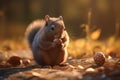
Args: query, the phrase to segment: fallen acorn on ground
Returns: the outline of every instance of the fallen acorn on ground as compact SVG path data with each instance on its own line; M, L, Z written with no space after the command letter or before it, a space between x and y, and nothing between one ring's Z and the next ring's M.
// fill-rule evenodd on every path
M18 56L11 56L7 61L7 63L11 64L13 66L18 66L22 64L22 58Z
M105 62L105 56L103 52L96 52L93 57L94 61L95 62L97 66L102 66Z

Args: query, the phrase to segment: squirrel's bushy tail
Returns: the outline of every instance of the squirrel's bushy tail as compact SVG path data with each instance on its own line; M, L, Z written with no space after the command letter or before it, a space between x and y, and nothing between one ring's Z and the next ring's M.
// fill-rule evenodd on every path
M32 43L36 34L41 28L42 27L44 27L45 23L45 21L43 20L37 20L33 22L27 27L25 35L28 41L30 48L32 45Z

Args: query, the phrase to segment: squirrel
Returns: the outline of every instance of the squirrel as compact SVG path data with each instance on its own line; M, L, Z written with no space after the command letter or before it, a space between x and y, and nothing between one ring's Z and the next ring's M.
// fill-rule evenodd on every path
M50 15L46 15L44 19L36 20L29 24L29 25L26 30L25 34L29 45L32 51L34 59L38 64L43 66L48 65L52 65L50 66L64 64L66 62L68 55L67 46L68 48L69 40L69 36L67 32L64 24L63 17L61 16L57 17L59 18L53 17L48 16Z

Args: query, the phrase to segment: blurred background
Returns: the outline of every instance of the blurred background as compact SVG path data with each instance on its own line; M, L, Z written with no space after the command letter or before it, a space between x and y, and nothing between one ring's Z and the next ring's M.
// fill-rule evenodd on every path
M64 21L65 25L70 37L70 43L68 47L68 51L69 55L75 58L80 58L85 56L90 57L91 54L91 56L96 52L103 52L107 55L109 55L112 57L120 57L120 7L120 0L0 0L0 51L23 50L29 49L29 47L25 38L24 34L27 27L31 22L37 19L44 19L45 15L49 15L52 17L56 17L63 16Z
M94 36L101 38L106 38L112 35L119 37L120 33L120 0L0 0L0 38L15 38L24 37L24 33L26 28L30 22L31 22L34 20L44 18L45 15L47 14L53 17L63 16L66 27L69 33L70 37L75 39L85 37L90 34L95 33L91 36L95 37Z

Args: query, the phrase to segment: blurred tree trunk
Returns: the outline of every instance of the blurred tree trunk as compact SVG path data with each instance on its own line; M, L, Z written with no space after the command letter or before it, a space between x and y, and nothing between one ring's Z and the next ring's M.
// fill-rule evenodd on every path
M120 0L116 0L115 4L115 8L114 6L115 10L116 20L115 33L116 38L119 37L120 37Z
M3 23L2 22L3 26L1 26L3 31L2 33L2 37L9 37L10 36L9 32L10 33L9 29L10 30L9 24L10 14L9 15L10 9L9 10L10 6L9 8L10 4L10 1L8 0L1 0L0 3L0 9L3 14L1 17L1 19Z
M102 38L104 38L109 36L115 34L115 26L116 20L114 8L114 4L115 0L106 0L108 5L105 5L108 7L106 11L105 12L101 12L98 7L97 4L98 4L97 1L99 0L91 0L91 6L90 4L91 8L91 14L92 12L91 17L91 26L90 27L96 26L97 27L102 29L101 39Z
M29 13L30 11L29 7L30 5L29 6L30 2L30 0L24 0L23 3L24 1L24 6L23 13L24 11L23 20L24 21L30 20L28 19L30 15Z

